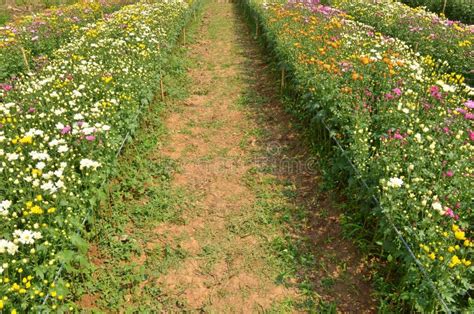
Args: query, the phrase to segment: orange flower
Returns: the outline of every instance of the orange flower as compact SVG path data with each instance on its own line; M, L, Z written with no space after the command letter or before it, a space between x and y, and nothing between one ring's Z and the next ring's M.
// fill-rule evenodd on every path
M361 62L365 65L369 64L370 63L370 59L368 57L364 56L363 55L360 59Z

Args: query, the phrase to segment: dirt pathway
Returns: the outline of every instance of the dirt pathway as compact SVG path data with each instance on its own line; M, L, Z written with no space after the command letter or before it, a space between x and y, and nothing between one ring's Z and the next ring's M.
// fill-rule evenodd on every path
M375 311L366 265L352 244L342 239L339 221L340 213L328 196L318 190L319 178L304 143L292 126L278 99L278 84L270 75L268 67L234 4L207 2L194 43L188 48L187 56L193 65L189 70L190 96L177 104L164 121L169 136L164 146L157 144L150 154L137 151L121 162L135 165L157 159L157 164L141 166L134 172L128 168L124 171L125 181L132 180L132 184L119 183L117 204L113 205L114 219L98 235L102 242L92 245L90 258L97 268L92 276L96 283L88 286L79 306L83 308L119 308L126 311L157 310L164 312L189 311L223 313L335 311L369 313ZM177 168L172 174L154 173L156 167L162 167L163 160ZM144 191L127 191L140 183ZM169 185L163 181L162 177L170 178Z

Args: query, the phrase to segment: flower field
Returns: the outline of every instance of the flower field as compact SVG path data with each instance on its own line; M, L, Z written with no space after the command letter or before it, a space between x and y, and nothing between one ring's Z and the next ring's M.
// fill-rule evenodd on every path
M77 36L80 28L118 9L128 1L110 1L104 2L93 0L95 1L82 1L73 5L49 10L33 16L25 16L16 21L1 27L0 28L0 83L7 84L9 80L28 70L33 71L47 62L47 58L51 55L53 51L65 43L73 36Z
M258 21L266 42L289 78L288 87L298 99L289 109L311 129L316 130L328 126L332 136L344 150L343 156L348 158L357 171L353 175L367 183L368 191L361 185L359 195L375 195L381 206L374 205L370 213L377 221L372 232L384 249L384 263L396 270L396 288L381 296L389 306L414 311L472 311L474 307L473 291L474 285L473 198L474 90L464 83L464 76L446 70L445 59L458 69L472 69L472 34L468 27L458 24L446 25L446 21L387 1L378 1L376 5L361 1L344 1L336 8L310 3L266 3L248 1L245 5L252 18ZM401 237L411 249L416 259L412 258ZM420 27L420 32L410 31L411 27ZM374 12L386 13L382 19ZM440 53L429 57L435 48ZM460 40L468 41L465 46L459 44ZM383 9L373 10L371 6Z
M443 13L451 19L455 20L459 20L465 23L469 23L470 24L474 23L474 7L472 1L467 0L454 0L450 1L438 0L402 0L402 2L407 4L413 7L426 7L429 11L437 13Z
M432 57L434 63L444 67L446 71L461 74L472 80L474 75L470 73L474 68L474 27L440 17L421 8L414 9L397 1L389 0L378 1L360 0L353 1L345 0L328 1L335 7L343 11L355 20L369 25L386 35L395 37L404 41L419 53ZM444 60L448 63L443 65Z
M126 6L116 12L94 22L101 10L79 8L72 13L59 18L50 17L44 29L33 21L16 33L10 28L3 32L1 53L5 57L5 49L14 49L18 43L28 49L34 49L26 44L36 40L45 46L39 53L52 52L50 60L43 68L19 79L11 85L3 84L0 93L0 196L0 216L3 224L0 233L0 312L12 312L68 310L68 295L73 286L65 280L56 278L61 264L68 273L85 262L84 256L76 253L85 247L80 234L90 209L96 207L101 184L113 168L113 162L126 134L136 128L141 107L151 102L161 74L161 69L166 56L182 29L191 10L187 2L173 2L144 1L137 4ZM42 37L53 31L62 29L57 43ZM3 77L20 69L2 70ZM70 19L78 13L82 22L76 23ZM37 33L31 34L31 27L36 27Z

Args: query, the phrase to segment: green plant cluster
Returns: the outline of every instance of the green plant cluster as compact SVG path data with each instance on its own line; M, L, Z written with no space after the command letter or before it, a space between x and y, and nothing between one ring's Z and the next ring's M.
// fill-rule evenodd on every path
M111 15L107 20L102 20L82 26L68 42L55 51L51 60L41 71L24 77L11 89L3 89L0 93L0 217L2 225L0 232L0 311L16 312L39 311L70 311L68 298L72 283L57 277L60 269L69 274L79 272L87 263L85 252L87 245L81 236L87 221L104 193L101 187L110 173L115 172L114 165L117 152L124 143L127 134L135 132L141 110L153 100L155 89L162 77L162 67L194 7L186 2L143 1L138 4L127 6Z
M474 111L473 89L463 83L462 75L446 74L446 65L422 56L398 39L385 36L370 26L348 19L346 14L335 8L306 2L302 4L257 3L248 1L245 6L251 17L256 20L270 50L278 61L284 79L282 83L295 99L287 108L306 124L309 132L334 145L331 168L324 171L333 175L332 180L346 183L357 198L365 200L368 210L365 214L368 221L365 226L373 236L373 241L382 247L380 263L391 270L390 283L381 292L381 308L391 311L407 310L424 312L447 310L472 312L474 304L472 296L474 281L472 227L472 176L474 171L470 157L474 148L474 134L472 123ZM395 227L413 251L415 260L401 241ZM380 201L380 205L372 199L372 194ZM336 140L344 152L337 149Z

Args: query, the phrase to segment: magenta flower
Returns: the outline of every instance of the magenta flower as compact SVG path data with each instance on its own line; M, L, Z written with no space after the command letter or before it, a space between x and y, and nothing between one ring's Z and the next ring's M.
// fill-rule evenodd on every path
M431 85L430 92L431 96L436 99L439 100L441 99L441 94L438 86L434 85L432 87Z
M474 102L473 100L469 100L463 104L465 105L465 106L470 109L474 109Z
M5 84L0 84L0 86L3 90L7 92L11 91L13 87L11 86L13 85Z
M70 126L66 126L61 130L61 134L64 135L69 133L72 129Z
M474 141L474 131L469 130L468 132L470 140L473 141Z
M444 175L448 177L452 177L454 174L455 173L451 170L448 170Z
M391 93L387 93L387 95L386 93L384 97L385 99L386 100L390 100L394 99L394 97Z
M445 212L445 215L450 217L453 218L455 217L455 215L451 208L448 207Z

